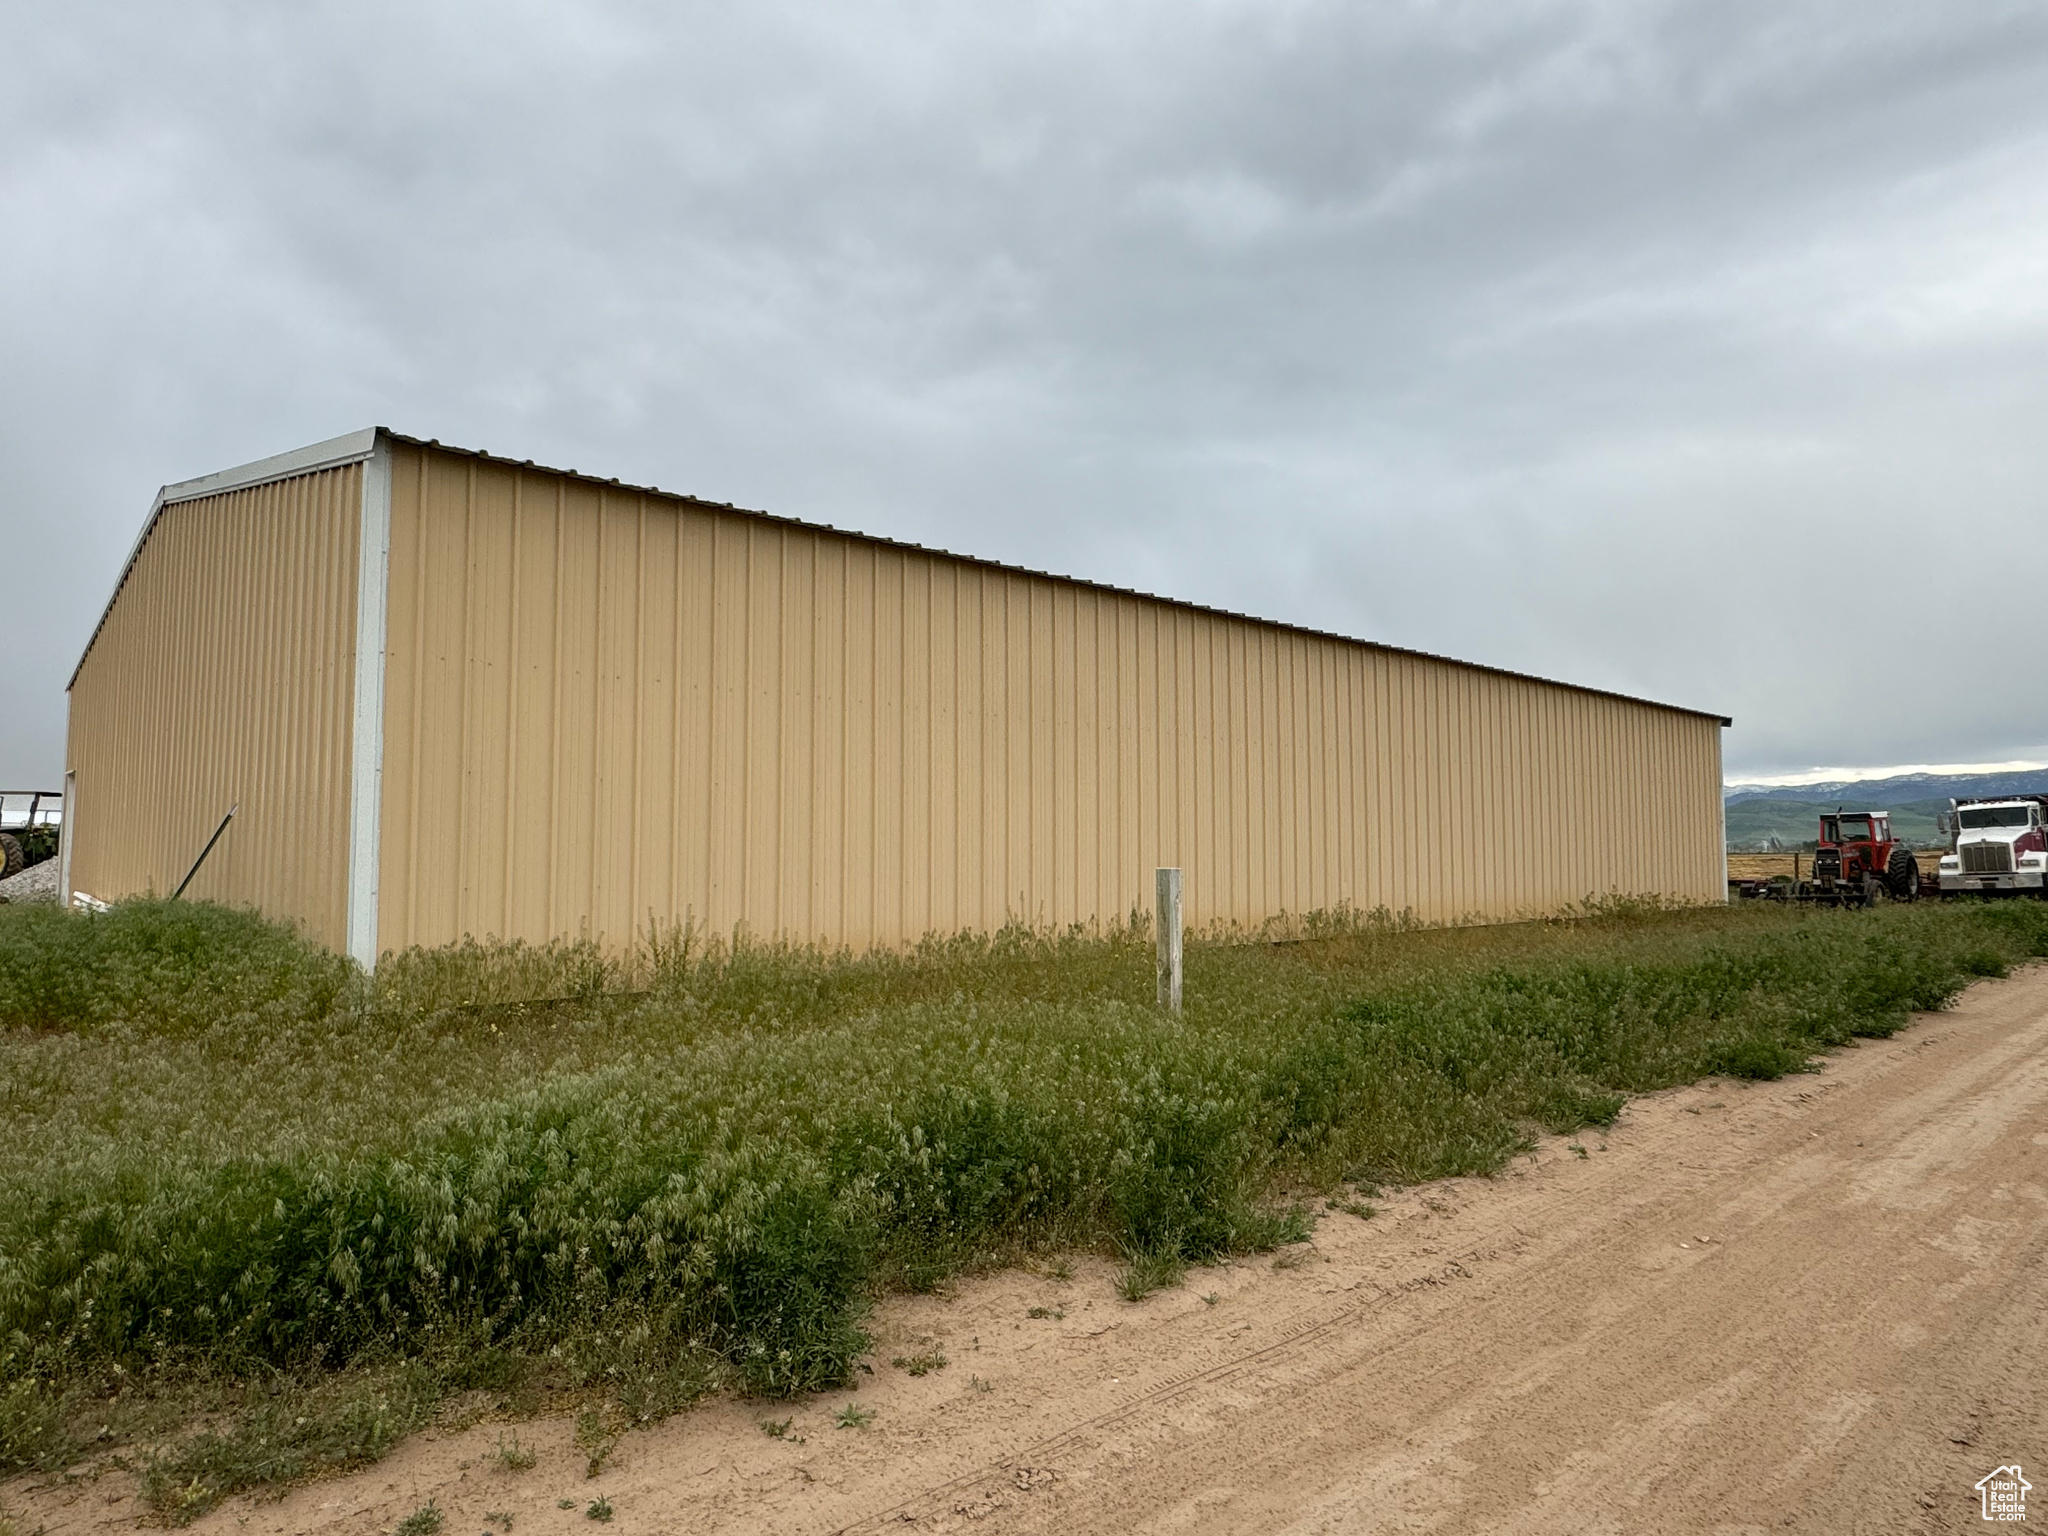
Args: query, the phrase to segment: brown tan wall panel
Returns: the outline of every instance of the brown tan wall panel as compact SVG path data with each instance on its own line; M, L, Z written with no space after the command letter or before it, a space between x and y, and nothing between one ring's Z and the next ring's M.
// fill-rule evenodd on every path
M70 858L72 888L102 898L174 890L226 811L239 803L238 815L189 888L191 897L251 905L300 924L313 939L340 949L345 941L349 780L361 469L351 465L166 506L142 545L71 689L67 757L78 795Z
M1149 903L1155 865L1183 866L1193 920L1245 923L1343 905L1411 912L1427 921L1530 913L1613 892L1713 899L1719 895L1719 740L1715 720L515 466L402 444L395 449L380 928L383 947L495 935L536 940L579 933L619 945L654 921L864 945L1017 920L1058 925L1119 917Z

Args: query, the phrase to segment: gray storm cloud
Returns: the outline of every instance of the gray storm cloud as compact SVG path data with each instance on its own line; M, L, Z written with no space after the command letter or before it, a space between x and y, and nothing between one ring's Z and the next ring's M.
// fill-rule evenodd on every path
M379 421L418 434L1732 714L1731 770L2048 756L2048 12L2033 4L1501 4L1045 6L16 6L0 24L0 523L9 553L0 604L0 782L58 780L65 683L156 485Z

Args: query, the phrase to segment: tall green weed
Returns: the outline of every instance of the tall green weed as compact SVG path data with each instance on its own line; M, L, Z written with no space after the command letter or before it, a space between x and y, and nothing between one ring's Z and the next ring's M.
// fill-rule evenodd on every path
M357 993L360 977L347 961L303 942L289 926L266 920L252 912L196 902L136 898L103 913L75 912L44 904L11 905L0 922L0 1030L92 1030L119 1023L161 1032L204 1029L236 1018L282 1019L326 1016Z

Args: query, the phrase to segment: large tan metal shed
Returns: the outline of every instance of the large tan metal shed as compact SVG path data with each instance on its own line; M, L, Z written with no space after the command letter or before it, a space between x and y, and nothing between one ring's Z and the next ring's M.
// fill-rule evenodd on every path
M1439 920L1536 914L1603 893L1718 901L1724 889L1719 717L934 551L371 430L162 490L70 685L64 890L106 898L174 886L227 808L241 809L190 894L259 907L367 963L393 948L486 936L627 943L654 922L861 946L1022 921L1060 926L1116 917L1148 903L1155 866L1183 867L1190 923L1239 922L1352 906Z

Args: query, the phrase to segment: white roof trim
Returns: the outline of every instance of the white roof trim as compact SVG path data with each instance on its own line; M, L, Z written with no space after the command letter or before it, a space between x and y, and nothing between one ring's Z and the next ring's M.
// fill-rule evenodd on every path
M365 460L373 452L379 429L372 427L248 464L166 486L159 493L160 506L243 488Z
M373 452L382 429L371 427L302 448L196 478L163 486L156 496L66 687L68 693L77 678L148 538L164 509L171 505L367 460Z

